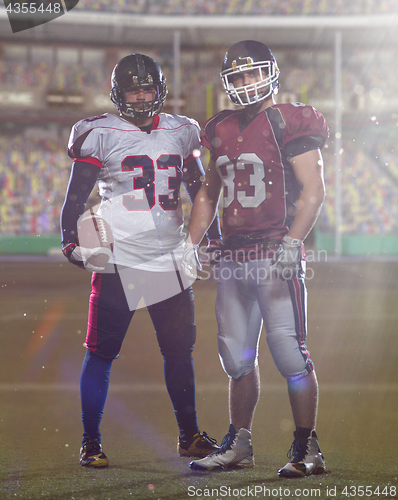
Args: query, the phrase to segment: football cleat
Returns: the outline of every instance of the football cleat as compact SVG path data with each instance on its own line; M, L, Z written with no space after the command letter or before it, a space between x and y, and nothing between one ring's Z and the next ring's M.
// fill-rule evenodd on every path
M178 439L177 450L181 457L190 457L190 456L202 458L210 454L219 449L219 447L216 440L208 436L206 432L201 433L196 433L191 440L187 441Z
M237 431L234 426L230 423L229 431L224 438L219 449L201 460L191 461L190 468L194 470L208 470L217 469L240 468L248 468L254 466L254 459L253 450L251 442L251 432L243 427Z
M102 450L101 444L97 439L93 440L85 439L80 450L80 464L83 466L93 467L97 468L104 467L108 467L109 463L108 459Z
M302 477L314 474L320 474L325 472L325 463L324 458L320 450L317 437L316 432L313 430L309 438L297 438L296 432L294 433L295 438L288 453L288 458L291 459L285 466L278 471L279 476L291 478L298 477Z

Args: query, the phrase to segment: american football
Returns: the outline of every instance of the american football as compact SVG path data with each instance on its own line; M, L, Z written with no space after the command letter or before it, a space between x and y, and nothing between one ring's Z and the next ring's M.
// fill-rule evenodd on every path
M110 225L102 218L91 211L89 216L85 217L79 222L78 229L78 243L80 247L93 249L100 247L107 248L113 251L113 242L114 244L113 236ZM99 254L88 258L87 262L97 267L104 267L110 257L106 254Z

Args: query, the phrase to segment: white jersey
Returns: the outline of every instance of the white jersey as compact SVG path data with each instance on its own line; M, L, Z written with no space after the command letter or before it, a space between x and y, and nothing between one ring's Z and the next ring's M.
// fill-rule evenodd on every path
M110 224L114 239L114 264L152 271L163 271L174 269L174 258L180 259L184 239L183 228L183 216L180 198L180 186L182 179L184 159L200 148L200 127L195 120L182 116L161 113L154 121L151 132L147 133L122 117L110 114L80 120L72 129L68 146L68 153L73 158L97 164L99 168L98 179L99 193L102 200L97 212L102 217Z

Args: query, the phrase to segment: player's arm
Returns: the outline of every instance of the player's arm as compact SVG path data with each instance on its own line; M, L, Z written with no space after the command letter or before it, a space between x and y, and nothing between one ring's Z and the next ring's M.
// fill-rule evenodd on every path
M313 149L297 156L290 158L289 161L293 169L296 178L302 190L299 198L296 203L296 211L293 223L288 233L289 237L303 241L306 238L313 227L319 215L325 196L325 190L323 170L323 161L321 153L319 149Z
M64 246L69 243L75 243L77 235L77 222L79 218L84 212L86 202L96 182L99 169L96 165L79 160L75 160L72 165L70 177L64 204L61 211L61 231L62 245Z
M296 178L301 188L301 194L296 203L296 213L291 227L288 233L283 239L279 248L275 253L271 261L278 271L280 278L289 280L299 276L303 275L302 260L302 243L309 233L318 218L325 195L325 191L323 175L323 163L321 154L319 149L314 149L304 153L294 156L289 160L291 164Z
M84 161L76 160L73 163L65 200L61 212L60 222L61 230L61 236L63 252L70 262L83 267L81 261L73 260L72 254L75 249L77 241L77 225L79 217L84 213L85 205L90 194L96 182L99 170L98 166Z
M184 162L184 170L183 181L192 204L193 204L202 185L205 174L202 164L199 158L191 156L188 160ZM206 232L208 242L217 240L221 240L221 232L218 213L217 210Z
M189 227L189 233L190 239L193 245L199 245L205 233L216 217L218 217L218 203L220 198L222 185L221 180L216 170L214 161L210 160L203 183L197 193L194 201L191 213Z
M195 197L191 213L188 231L189 235L186 244L182 261L182 268L188 278L194 281L197 277L197 272L202 270L202 266L198 254L198 248L207 230L218 216L218 203L221 192L221 181L215 168L214 162L210 161L206 174L206 176ZM210 239L208 248L211 265L216 264L220 251L220 245L219 240L215 246Z

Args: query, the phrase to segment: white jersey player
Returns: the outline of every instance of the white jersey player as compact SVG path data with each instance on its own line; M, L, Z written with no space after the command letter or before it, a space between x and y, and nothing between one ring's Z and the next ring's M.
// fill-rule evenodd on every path
M111 99L121 115L106 114L82 120L73 127L67 151L73 159L72 173L61 216L62 245L64 254L70 262L93 271L86 342L86 353L80 379L83 431L80 462L83 467L108 467L108 459L102 450L100 424L108 390L112 362L118 355L132 318L142 298L151 317L164 361L165 382L173 405L179 431L177 450L181 456L203 457L218 449L215 441L199 431L196 415L194 374L192 355L196 337L193 293L190 281L179 272L178 263L184 241L180 186L183 182L192 201L200 188L203 171L199 158L199 126L193 119L161 113L167 92L165 80L161 68L153 59L141 54L133 54L120 60L113 70ZM113 257L104 268L93 267L85 257L91 250L79 247L77 227L88 197L97 181L102 200L97 213L109 223L114 239ZM207 234L213 239L221 238L217 219Z
M199 154L199 126L195 120L185 117L162 113L154 118L147 134L141 128L124 117L107 114L82 120L73 127L68 146L69 155L75 159L96 167L99 193L102 200L99 208L96 212L110 224L114 238L113 263L124 266L154 271L174 270L172 256L177 251L177 261L181 256L182 245L184 241L182 204L179 194L181 182L185 180L189 193L193 195L203 173L193 156Z

